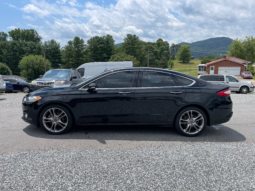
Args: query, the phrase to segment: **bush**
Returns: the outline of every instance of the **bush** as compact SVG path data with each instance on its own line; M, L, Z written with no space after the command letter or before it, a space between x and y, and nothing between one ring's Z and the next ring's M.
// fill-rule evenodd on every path
M171 68L175 67L174 66L174 63L170 58L168 62L168 67Z
M30 55L22 58L22 59L19 63L19 67L21 71L21 76L27 78L28 80L32 80L37 78L45 73L44 64L44 60L43 56L39 55ZM51 68L51 64L47 59L46 61L46 71L50 69Z
M201 64L205 64L211 62L212 60L208 58L203 58L205 59L201 60Z
M12 73L11 69L4 63L0 63L0 74L3 75L11 75Z
M249 65L247 69L249 71L254 75L255 75L255 68L251 65Z

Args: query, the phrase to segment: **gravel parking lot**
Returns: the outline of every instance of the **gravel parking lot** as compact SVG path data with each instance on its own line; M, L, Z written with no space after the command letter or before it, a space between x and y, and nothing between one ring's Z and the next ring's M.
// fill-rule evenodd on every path
M197 137L191 138L181 136L172 128L152 126L83 127L74 128L71 132L63 135L55 136L47 134L41 129L21 121L21 101L25 94L19 93L0 95L0 150L0 190L255 190L255 136L254 132L255 126L255 94L235 94L231 95L234 105L234 114L230 122L221 125L207 128L203 134Z

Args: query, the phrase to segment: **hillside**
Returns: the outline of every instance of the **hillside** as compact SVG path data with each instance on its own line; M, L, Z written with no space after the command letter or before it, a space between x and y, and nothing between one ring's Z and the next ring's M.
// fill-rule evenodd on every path
M194 58L198 58L203 55L204 56L212 55L223 54L221 55L227 54L228 46L232 43L232 39L225 37L215 37L217 38L212 38L204 40L191 43L183 42L178 44L181 45L185 45L183 44L190 46L191 50L191 53Z
M194 56L194 58L198 58L203 55L203 56L214 55L223 54L221 55L227 54L228 46L232 43L232 39L231 39L227 37L215 37L217 38L212 38L204 40L191 43L183 42L178 44L181 45L188 45L192 48L191 49L192 56ZM120 47L122 44L123 43L119 43L114 45L117 47Z

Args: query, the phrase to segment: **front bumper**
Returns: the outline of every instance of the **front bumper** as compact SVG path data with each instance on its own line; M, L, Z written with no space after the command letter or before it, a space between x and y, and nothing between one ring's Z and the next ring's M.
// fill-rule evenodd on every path
M23 102L22 105L23 116L20 118L22 119L26 122L36 126L39 126L39 108L36 102L31 104L28 104Z
M0 93L4 93L6 90L6 88L0 88Z

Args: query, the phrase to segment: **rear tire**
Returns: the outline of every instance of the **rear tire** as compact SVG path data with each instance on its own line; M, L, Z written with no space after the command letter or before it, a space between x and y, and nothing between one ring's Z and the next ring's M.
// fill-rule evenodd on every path
M29 93L30 92L30 88L28 87L23 87L23 92L25 93Z
M206 127L207 122L207 118L203 111L201 109L194 107L189 107L182 109L177 115L174 125L176 129L180 134L185 136L192 137L197 136L203 132Z
M245 94L247 94L249 92L249 88L247 86L243 86L240 90L240 93Z
M55 135L66 133L72 126L73 122L73 119L71 114L68 109L60 105L51 105L45 108L44 108L40 115L39 121L41 126L47 133Z

